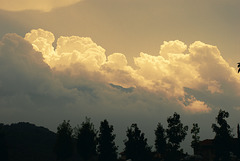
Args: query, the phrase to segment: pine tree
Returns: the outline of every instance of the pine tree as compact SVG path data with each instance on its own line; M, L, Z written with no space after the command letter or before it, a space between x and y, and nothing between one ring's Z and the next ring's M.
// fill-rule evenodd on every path
M57 160L63 161L66 160L72 156L73 152L73 146L72 135L73 129L71 128L70 121L65 121L64 119L63 123L58 126L57 131L57 138L55 147L55 151L57 156Z
M117 159L117 146L116 148L114 140L116 136L113 133L113 126L110 126L107 120L103 120L105 121L101 122L98 141L99 142L98 147L99 157L99 161L116 161Z
M130 128L127 129L127 140L125 140L125 154L127 158L132 160L133 161L149 161L150 159L151 148L149 147L147 143L147 139L144 137L144 133L141 132L137 126L137 124L132 124Z
M82 126L75 129L75 134L77 141L77 150L81 158L85 160L86 161L94 157L96 157L97 153L96 151L97 141L97 132L94 128L94 125L91 123L89 118L86 118L85 122L84 122L80 125Z

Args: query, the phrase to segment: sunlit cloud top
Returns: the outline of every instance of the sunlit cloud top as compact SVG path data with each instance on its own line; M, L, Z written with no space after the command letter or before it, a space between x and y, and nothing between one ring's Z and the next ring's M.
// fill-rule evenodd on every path
M55 8L63 7L67 6L72 5L82 0L9 0L0 0L0 9L4 10L13 11L31 10L37 10L46 12L50 11Z
M164 42L160 49L159 55L155 56L144 53L139 53L141 54L133 59L137 68L135 69L129 65L125 55L121 53L113 53L107 57L105 54L105 49L93 42L92 38L75 36L58 38L56 49L51 45L55 39L51 32L38 29L26 34L25 39L33 45L34 49L42 53L46 63L53 69L61 72L66 71L70 72L72 76L83 76L84 72L85 78L112 84L118 85L127 88L131 87L144 89L149 92L157 93L178 103L185 110L192 113L206 112L210 112L212 107L203 100L199 100L192 94L186 92L186 88L212 94L229 94L229 91L235 95L239 95L240 87L240 80L235 69L231 67L223 58L220 52L216 46L209 45L199 41L192 43L189 47L179 40ZM93 75L98 75L97 80Z

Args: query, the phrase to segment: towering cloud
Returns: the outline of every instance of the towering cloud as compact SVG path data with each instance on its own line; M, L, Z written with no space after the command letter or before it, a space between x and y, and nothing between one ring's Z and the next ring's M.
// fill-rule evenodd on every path
M55 51L52 45L55 39L52 33L39 29L26 34L25 39L29 41L37 51L42 52L45 62L53 69L60 72L68 71L73 76L86 79L93 80L97 82L110 83L127 88L132 87L145 90L145 91L161 95L170 100L175 102L185 110L192 113L207 112L211 112L211 106L217 107L205 99L198 99L199 96L188 90L197 91L213 95L223 95L231 93L239 96L240 80L236 72L222 57L217 47L197 41L191 44L187 53L187 46L182 42L178 40L174 41L165 42L161 47L159 56L153 56L146 53L140 53L140 57L135 57L134 61L137 68L135 69L128 65L125 55L119 53L115 53L106 57L105 53L105 49L95 43L89 38L85 38L76 36L68 37L60 37L57 41L57 45Z
M63 7L71 5L76 3L82 0L10 0L12 1L6 0L0 0L0 9L11 11L15 11L30 10L38 10L42 11L47 12L55 8Z
M170 53L171 54L180 54L186 51L187 47L187 45L186 45L182 42L178 40L174 41L172 41L166 42L165 40L163 45L161 45L160 54L163 57L167 59Z
M18 101L26 103L30 103L33 107L38 104L43 104L49 101L71 97L69 94L69 90L63 87L61 83L55 78L50 68L43 60L42 54L33 49L32 45L25 40L21 37L15 34L6 34L0 42L0 90L1 100L0 102L6 104L6 107L19 105L21 108L22 104L20 103L18 104Z
M105 50L92 41L91 38L84 38L76 36L71 36L73 37L60 37L57 41L57 45L56 54L58 55L59 59L55 61L55 66L60 68L62 66L67 67L78 63L82 65L88 70L93 71L97 71L103 63L105 63L106 59Z

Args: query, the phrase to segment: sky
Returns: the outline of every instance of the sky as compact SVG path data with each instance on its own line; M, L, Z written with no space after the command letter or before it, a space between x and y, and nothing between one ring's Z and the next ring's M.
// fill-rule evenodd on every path
M109 123L113 125L117 136L117 144L123 149L123 141L126 137L126 130L132 123L136 123L148 139L149 145L154 145L154 132L159 121L167 128L167 118L177 111L181 116L181 121L191 129L193 123L199 123L201 140L215 137L211 127L220 108L230 113L228 121L233 129L233 134L236 134L236 127L239 122L240 108L240 76L237 72L237 64L240 60L239 56L240 50L240 20L240 0L234 0L141 0L11 0L0 0L0 122L11 123L25 121L49 128L53 132L63 120L70 120L73 127L82 122L86 116L91 118L97 128L103 119L108 119ZM189 129L187 138L183 145L185 151L192 153L190 146L191 136Z

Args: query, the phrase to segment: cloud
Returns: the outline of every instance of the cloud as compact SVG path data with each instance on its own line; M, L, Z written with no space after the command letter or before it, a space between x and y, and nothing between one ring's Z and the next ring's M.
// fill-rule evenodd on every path
M65 68L74 64L78 63L82 65L88 70L93 71L97 71L100 67L106 60L105 49L99 46L95 43L88 37L84 37L86 38L76 36L72 36L70 37L61 37L57 40L57 44L56 53L58 56L58 60L56 60L55 65L57 67L65 66Z
M136 83L137 83L135 78L137 77L136 72L131 66L129 66L126 58L124 54L118 53L113 53L107 57L107 61L101 66L100 71L100 72L104 74L108 82L122 86L127 88L132 87L136 87Z
M67 6L72 5L82 0L10 0L12 1L4 0L0 0L0 9L4 10L13 11L31 10L37 10L41 11L48 12L55 8L63 7Z
M195 97L191 96L189 97L191 98L186 98L188 99L184 101L185 105L183 105L185 111L193 114L200 113L208 113L212 111L212 110L205 102L197 100Z
M70 90L64 88L60 82L54 76L51 69L43 60L42 54L33 49L32 45L25 40L21 37L15 34L6 34L0 42L0 97L1 95L0 105L1 107L10 108L23 108L32 106L33 108L37 106L44 106L54 100L58 103L55 104L61 103L65 104L63 100L71 100Z
M53 48L52 44L55 40L55 39L54 35L50 32L42 30L43 29L40 29L36 30L32 30L31 33L27 33L25 36L25 40L28 40L32 44L34 49L37 51L41 52L46 63L51 66L52 62L57 58L57 56L54 51L54 46Z
M102 83L112 84L126 88L132 87L161 95L170 100L174 100L182 109L190 111L192 113L211 112L211 106L215 107L215 105L207 104L208 100L198 100L198 96L192 94L190 100L185 97L190 94L185 89L187 88L206 93L226 95L232 94L239 95L240 80L234 68L230 67L228 63L222 57L217 47L197 41L190 45L187 53L187 46L182 42L178 40L174 41L165 42L161 47L159 56L153 56L146 53L140 53L140 57L135 57L134 61L137 68L135 69L129 66L125 55L121 53L114 53L106 57L105 53L105 49L93 42L91 38L74 36L68 37L60 37L57 42L55 51L52 45L54 41L54 35L50 32L39 29L26 34L25 39L29 41L37 51L42 52L45 62L53 69L59 72L66 72L71 73L71 76L79 77Z
M57 41L57 46L55 51L52 45L55 39L54 36L51 32L45 31L41 29L33 30L25 35L25 39L32 43L35 50L42 52L45 62L49 64L53 68L57 68L58 70L62 70L68 68L72 66L77 65L81 66L87 70L92 71L97 71L100 67L106 60L105 49L99 46L95 43L88 37L80 37L76 36L66 37L61 36Z
M161 45L160 54L162 56L165 58L168 58L168 55L171 54L178 54L178 53L180 54L184 52L187 48L187 45L186 45L182 42L178 40L174 41L168 41L170 42L164 41L163 45Z

